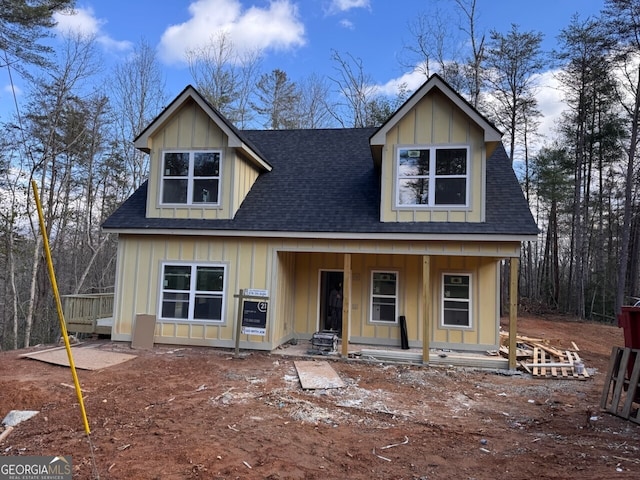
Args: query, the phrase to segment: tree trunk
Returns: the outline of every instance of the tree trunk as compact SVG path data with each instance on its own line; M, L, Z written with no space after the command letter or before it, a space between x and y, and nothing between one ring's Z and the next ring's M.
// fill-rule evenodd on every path
M39 262L41 254L40 250L42 246L42 240L40 235L37 235L35 241L35 246L33 254L32 269L31 268L32 274L30 285L27 314L25 319L24 348L30 347L30 341L36 300L37 288L37 274L39 267Z
M13 340L12 345L14 350L18 348L18 298L16 285L15 270L14 243L14 237L12 225L8 234L9 239L8 252L9 282L12 301L12 312Z
M623 221L623 225L618 268L618 282L616 294L616 298L615 311L616 315L620 313L626 293L627 268L629 255L629 247L631 227L631 214L633 209L632 200L632 193L634 173L634 161L636 153L638 137L638 124L640 109L640 67L637 72L638 76L636 84L635 97L635 102L632 116L631 135L628 156L628 163L626 176L625 199Z

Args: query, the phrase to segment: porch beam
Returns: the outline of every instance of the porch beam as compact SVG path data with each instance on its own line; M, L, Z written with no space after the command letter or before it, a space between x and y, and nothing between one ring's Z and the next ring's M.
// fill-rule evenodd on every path
M342 306L343 310L342 315L342 344L341 355L344 359L348 357L348 349L350 333L349 331L351 304L351 281L352 277L351 266L351 253L344 253L343 280L343 302Z
M510 282L509 295L510 299L509 306L509 348L508 365L509 369L516 369L517 328L518 278L519 262L519 258L515 257L510 259Z
M430 337L431 327L431 278L430 274L431 270L430 266L431 262L431 257L427 255L423 256L422 275L422 293L423 327L423 339L422 352L423 350L422 360L424 364L429 363Z

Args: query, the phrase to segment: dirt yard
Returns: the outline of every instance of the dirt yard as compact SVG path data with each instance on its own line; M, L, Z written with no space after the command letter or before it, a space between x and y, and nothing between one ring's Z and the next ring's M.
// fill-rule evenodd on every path
M11 410L40 410L38 415L17 425L0 446L1 455L71 455L77 479L455 479L571 479L640 478L640 425L600 411L599 402L612 345L624 346L622 330L617 327L542 318L519 318L519 334L548 339L551 345L569 349L575 341L591 377L587 380L538 379L528 375L473 369L373 363L354 360L327 360L346 385L339 389L302 390L292 357L254 352L239 360L231 352L202 348L155 347L152 351L132 350L128 344L103 341L99 348L138 355L130 361L99 370L78 370L92 434L86 436L69 369L17 356L25 351L0 352L0 420Z

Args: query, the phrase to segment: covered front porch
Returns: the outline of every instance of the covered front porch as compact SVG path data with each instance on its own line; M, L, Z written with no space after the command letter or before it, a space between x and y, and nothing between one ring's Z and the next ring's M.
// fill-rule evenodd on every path
M476 366L492 365L496 368L516 369L517 310L519 257L509 257L509 327L508 344L509 356L506 362L501 356L488 356L481 352L467 351L458 352L433 349L431 336L433 319L432 296L432 256L428 255L421 256L422 262L421 302L422 347L407 350L384 347L368 348L359 348L349 342L350 334L352 307L352 254L345 252L343 266L344 278L342 324L342 338L339 351L340 355L347 358L357 354L374 359L393 359L397 361L404 359L410 363L455 365Z

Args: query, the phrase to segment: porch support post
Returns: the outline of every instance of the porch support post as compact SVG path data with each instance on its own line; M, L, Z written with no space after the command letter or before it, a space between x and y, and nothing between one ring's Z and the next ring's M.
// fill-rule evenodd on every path
M344 256L343 289L342 336L342 349L341 354L344 358L348 357L348 349L350 334L349 330L350 322L351 300L351 283L352 278L351 267L351 254L345 252Z
M430 274L431 270L430 265L430 256L424 255L422 261L422 290L421 294L422 298L423 324L423 342L422 349L423 353L422 360L424 364L429 363L430 338L431 326L431 278Z
M518 289L518 281L519 259L520 258L514 257L510 259L510 282L509 295L510 299L509 306L509 352L508 363L509 369L516 369L517 345L517 311Z

